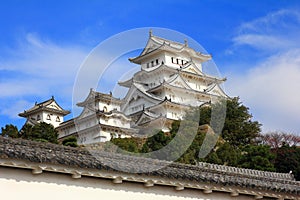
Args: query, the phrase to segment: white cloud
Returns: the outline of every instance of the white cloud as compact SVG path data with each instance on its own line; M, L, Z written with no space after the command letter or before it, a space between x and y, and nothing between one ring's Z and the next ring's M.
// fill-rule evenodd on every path
M8 70L20 72L27 74L31 76L47 78L73 78L76 74L76 72L85 57L88 53L83 47L77 46L66 46L55 44L49 41L43 40L32 34L26 34L25 41L20 43L15 49L10 49L10 55L2 61L0 63L0 70Z
M265 50L271 50L283 48L285 49L288 47L289 47L294 44L284 38L281 38L277 36L264 35L254 34L243 34L234 38L233 41L235 44L236 45L248 45L258 49Z
M284 53L274 55L256 66L244 74L231 74L227 84L227 88L232 96L240 96L245 105L250 107L250 110L253 114L255 118L263 124L263 131L281 130L288 131L300 134L300 95L299 91L300 87L300 49L295 49Z
M27 108L33 106L34 102L29 102L25 100L18 100L16 101L15 101L13 106L8 106L1 109L0 114L3 115L7 116L13 119L14 119L18 118L18 114L24 110L24 108Z
M14 49L5 49L7 57L2 57L0 61L0 92L1 90L0 97L1 104L0 110L1 114L11 117L16 117L18 112L28 108L27 99L33 99L33 96L37 100L45 100L53 95L64 100L63 105L66 101L71 107L73 83L80 65L89 52L84 47L80 46L56 44L50 41L43 39L41 39L36 35L28 33L25 37Z
M245 105L248 106L255 119L263 124L263 131L283 130L298 134L300 134L300 92L299 94L300 85L300 13L294 10L281 10L243 24L239 27L239 31L232 40L235 48L227 50L232 55L239 55L239 50L242 50L246 46L254 47L255 51L246 51L250 57L252 53L258 55L260 54L266 56L247 64L248 66L254 65L242 72L227 74L228 78L227 88L231 96L239 96ZM233 67L237 64L231 63Z
M297 47L300 42L299 33L300 35L300 16L299 11L295 10L289 10L285 9L270 13L263 17L241 24L238 28L236 36L232 39L234 48L237 48L241 46L246 45L260 50L264 50L271 51L269 50L278 51L287 50L293 47L293 48Z
M300 15L298 11L297 10L287 9L282 9L268 14L265 16L252 20L252 21L241 24L239 28L239 32L250 31L265 33L265 31L274 32L274 26L285 28L289 27L289 26L295 22L299 22L300 20Z
M39 84L39 81L32 81L34 80L24 82L20 80L11 80L7 82L0 83L0 89L1 93L0 94L0 98L12 97L28 95L42 95L46 93L45 89L47 89L48 88L43 88L42 85Z

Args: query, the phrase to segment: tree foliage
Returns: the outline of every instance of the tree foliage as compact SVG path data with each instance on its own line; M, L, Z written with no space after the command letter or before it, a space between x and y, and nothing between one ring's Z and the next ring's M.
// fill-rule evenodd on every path
M242 151L243 151L240 157L238 165L239 167L252 169L268 171L275 171L275 168L273 164L275 157L275 156L271 151L270 147L265 145L248 145L244 147L243 146Z
M277 173L278 172L287 173L292 172L297 180L300 180L300 148L295 146L290 146L287 144L285 144L280 147L276 149L273 149L273 150L276 154L275 165Z
M143 146L141 151L144 153L155 151L160 149L169 144L169 143L172 139L172 136L161 131L158 132L158 133L148 138L147 139Z
M139 152L139 139L137 138L113 138L111 141L112 143L116 145L123 150L127 151L128 152L136 153Z
M24 125L20 132L21 132L21 136L22 138L31 140L48 142L53 143L58 143L57 136L58 138L58 133L53 126L53 125L45 123L46 122L42 122L32 126L28 124Z
M5 137L7 137L18 138L19 136L18 128L15 126L11 124L6 125L4 128L2 126L1 131L1 135Z
M63 140L62 143L64 146L78 147L77 140L78 139L74 136L70 136L72 137L69 137Z
M5 128L1 128L2 136L5 136L15 138L20 138L37 141L44 142L58 143L57 136L58 138L58 134L53 125L45 123L44 121L33 126L29 124L25 124L21 129L22 130L18 131L17 127L13 125L6 125Z
M220 103L226 103L226 115L221 134L223 139L228 142L232 145L236 147L254 143L261 130L260 128L261 124L256 121L252 121L252 116L249 112L249 109L240 102L238 96L237 98L230 99L225 102ZM220 109L221 106L225 105L216 104L211 106L200 107L200 116L199 125L205 124L216 123L211 120L212 109L213 107L214 111ZM212 125L213 129L216 126Z
M215 164L219 164L231 166L237 166L241 153L242 152L238 149L232 146L230 143L226 142L220 145L219 146L216 151L216 154L221 162ZM209 160L208 161L209 163Z
M257 137L259 132L260 132L260 128L259 123L255 121L255 122L251 121L252 116L248 113L248 108L243 105L240 103L238 98L234 98L233 100L227 102L226 117L222 135L225 140L230 142L233 146L245 145L249 144L253 142L253 139Z

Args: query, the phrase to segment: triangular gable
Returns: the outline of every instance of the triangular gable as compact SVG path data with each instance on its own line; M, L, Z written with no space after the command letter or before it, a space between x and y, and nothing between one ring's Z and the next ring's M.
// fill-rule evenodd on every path
M63 111L63 109L59 106L55 100L53 100L53 101L45 107L57 110Z
M84 101L77 103L77 106L84 106L84 104L86 104L88 102L95 102L95 95L96 97L95 90L94 92L91 88L90 91L88 95Z
M78 119L81 119L91 115L96 114L96 112L91 110L91 109L85 107L81 113L78 117Z
M151 37L152 41L153 41L157 44L163 46L161 45L166 45L164 46L169 47L173 49L180 50L185 49L183 48L187 46L186 45L179 42L173 41L163 38L155 36L153 36Z
M192 89L184 79L178 74L174 76L175 77L170 79L166 82L173 86L187 89Z
M228 98L228 96L226 94L219 85L220 84L214 84L214 85L206 90L207 94L219 96Z
M180 70L186 72L187 72L199 75L204 76L203 72L200 70L199 69L193 62L191 62L189 63Z
M129 104L130 104L138 98L143 98L145 102L150 102L151 104L155 104L159 102L160 100L159 98L155 98L150 94L145 91L142 90L142 88L137 88L137 85L135 84L134 83L127 93L123 101L126 102L126 103L122 105L122 111L124 111L124 108L127 108Z
M158 42L153 40L151 36L150 36L145 47L141 53L140 56L144 55L154 50L155 49L159 48L159 47L163 45L159 43Z
M147 114L144 112L142 114L136 122L137 125L139 125L147 123L156 118L152 116Z
M178 51L181 51L185 46L186 48L185 44L184 44L177 42L169 40L155 36L151 35L150 36L147 42L146 46L140 55L141 56L146 54L152 51L161 47L165 47L169 49L174 49Z

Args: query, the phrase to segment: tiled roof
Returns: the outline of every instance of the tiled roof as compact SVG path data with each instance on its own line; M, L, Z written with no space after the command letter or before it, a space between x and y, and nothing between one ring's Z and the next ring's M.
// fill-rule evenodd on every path
M6 159L23 160L34 163L55 164L67 167L75 167L87 170L113 171L117 171L113 165L131 170L125 173L131 174L150 165L158 168L158 170L148 172L134 173L142 177L148 177L165 178L200 183L208 183L224 186L235 186L248 189L249 188L286 193L294 195L300 195L300 182L295 181L292 175L287 173L276 173L230 167L205 163L200 163L197 165L188 165L165 161L131 156L120 154L104 152L97 152L97 156L84 148L75 148L47 143L43 143L19 139L13 139L0 136L0 160ZM100 160L96 158L101 158Z
M33 113L37 111L42 109L43 110L47 110L47 111L60 113L66 115L70 113L70 111L65 110L58 105L54 98L53 96L51 99L44 101L40 103L35 103L35 105L31 108L27 110L26 110L22 113L19 114L19 116L23 117L27 117L28 114ZM53 102L55 102L59 107L61 110L50 108L46 107L52 103Z
M119 98L114 98L111 92L109 94L103 93L96 91L94 91L91 87L90 92L84 101L80 102L79 102L75 105L82 107L89 103L95 103L96 100L105 101L109 102L110 103L112 102L120 104L123 101Z

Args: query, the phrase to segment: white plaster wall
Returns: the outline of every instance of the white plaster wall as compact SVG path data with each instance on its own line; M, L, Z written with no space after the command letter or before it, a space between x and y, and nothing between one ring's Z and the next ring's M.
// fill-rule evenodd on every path
M113 103L111 103L108 105L107 103L99 102L98 105L99 105L99 109L102 111L104 108L105 105L106 107L108 112L115 109L119 111L120 111L120 105L117 105Z
M143 99L145 98L139 98L135 100L131 100L131 101L128 107L128 111L131 113L134 113L142 110L143 108L143 104L146 108L147 104L146 106L147 102Z
M118 118L107 118L106 120L101 117L100 119L100 123L103 124L113 126L125 128L130 128L130 122L126 122L122 117L122 120Z
M167 118L172 119L179 120L177 119L182 119L183 115L184 115L184 111L180 109L171 108L167 110Z
M169 100L171 97L171 101L174 102L182 104L193 104L193 106L195 106L194 104L197 100L196 96L193 94L188 94L185 92L184 92L177 90L174 90L170 91L166 91L165 94Z
M48 123L51 121L52 121L53 117L53 115L51 116L50 114L50 119L52 120L47 120L47 115L51 113L48 112L42 112L42 121Z
M104 142L112 140L111 139L111 133L101 130L99 133L100 137L99 140L100 138L100 142Z
M48 112L47 112L43 111L45 112L39 113L41 118L41 122L46 122L44 123L52 124L55 128L59 126L59 124L63 122L63 117L64 116L55 114ZM57 122L56 119L58 117L60 118L60 122ZM50 120L47 119L47 115L50 114Z
M201 70L199 71L203 71L202 62L200 59L195 59L194 57L193 61L198 68L199 69Z
M144 60L141 65L142 70L143 69L146 69L147 70L152 68L156 66L161 64L163 60L164 64L165 63L165 59L164 55L155 55L151 57L148 57L150 58ZM156 59L158 59L158 64L156 63ZM152 60L153 62L153 67L152 64Z
M177 108L166 108L161 107L157 108L150 111L157 113L155 114L161 115L170 119L179 120L177 119L182 119L183 115L184 117L185 112L184 110Z
M0 185L1 199L18 200L54 200L66 199L79 200L87 199L132 200L197 200L232 200L230 199L239 200L239 199L246 200L255 199L252 197L244 196L232 197L227 193L217 193L205 194L198 190L189 190L177 191L172 187L166 187L156 186L148 188L144 187L143 184L124 183L122 184L113 184L111 180L108 180L96 178L88 178L84 177L80 179L72 179L70 175L50 173L45 172L39 175L32 175L30 170L23 170L11 168L6 168L0 167Z
M192 89L203 92L203 90L207 88L206 83L198 80L192 79L187 79L185 80L186 82Z
M140 99L134 100L127 105L123 112L127 115L129 115L133 113L135 113L142 110L143 108L143 104L145 108L149 107L153 105L153 103L149 102L150 101L143 99L145 98L138 98ZM134 107L134 111L133 109Z
M75 125L71 125L73 126L67 128L59 129L59 133L58 131L59 137L58 138L66 137L67 136L75 132L76 132L76 130Z
M167 71L156 71L146 74L140 75L134 78L138 81L142 82L146 84L148 84L148 86L145 85L145 87L149 88L149 89L157 86L161 84L164 80L168 80L170 77L170 75L174 74L174 73Z
M81 132L78 136L78 140L77 142L79 145L84 144L89 144L93 143L106 141L105 137L104 139L100 136L103 136L102 131L100 132L99 130L95 129L94 130L90 130L86 132Z
M43 118L42 112L38 112L40 113L33 114L27 117L28 119L32 119L37 120L37 117L39 114L40 118L39 122L43 122L42 116Z
M165 63L169 66L176 68L180 68L178 67L182 66L181 60L184 60L184 63L190 60L191 59L183 56L180 56L178 55L167 53L165 55L165 61L166 61ZM179 59L179 64L176 64L176 59ZM173 59L173 64L172 61L172 56L174 60Z
M95 129L96 130L92 130L85 132L81 132L79 135L78 142L76 142L80 145L85 144L90 144L99 142L103 142L110 141L111 139L111 134L112 134L116 135L113 137L118 138L120 133L108 132L103 130L99 130ZM130 137L123 134L121 134L120 138Z

